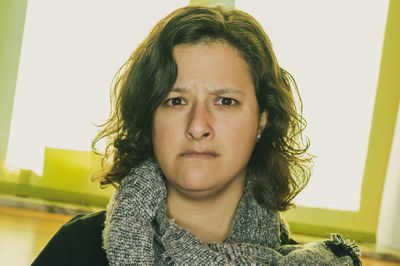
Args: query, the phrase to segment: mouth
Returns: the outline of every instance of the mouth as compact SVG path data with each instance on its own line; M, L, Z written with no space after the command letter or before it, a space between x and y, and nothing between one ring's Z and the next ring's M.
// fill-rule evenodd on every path
M210 159L215 158L219 156L219 154L213 151L208 150L204 151L200 151L190 150L189 151L185 151L185 152L180 154L180 157L198 159Z

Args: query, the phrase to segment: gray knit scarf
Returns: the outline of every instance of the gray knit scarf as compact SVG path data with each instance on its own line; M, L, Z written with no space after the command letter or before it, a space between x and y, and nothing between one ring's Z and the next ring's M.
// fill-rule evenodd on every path
M338 235L332 235L331 240L319 241L305 245L289 244L289 231L286 223L278 212L269 210L259 205L253 197L249 189L249 178L242 198L239 204L228 239L223 243L216 243L206 244L189 231L175 224L173 220L167 218L165 213L167 192L162 172L156 160L151 158L132 170L114 194L108 206L103 237L104 248L110 265L361 265L360 252L355 244L343 239Z

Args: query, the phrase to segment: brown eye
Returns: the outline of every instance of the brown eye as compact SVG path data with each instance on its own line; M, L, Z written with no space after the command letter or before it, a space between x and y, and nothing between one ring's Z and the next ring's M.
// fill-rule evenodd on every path
M171 104L174 105L180 105L182 103L182 99L180 98L175 98L171 99Z
M232 99L228 98L223 98L222 100L222 104L225 105L232 105L232 101L233 103Z
M181 97L174 97L176 98L171 98L166 101L165 104L165 105L170 106L178 106L186 103L184 101Z
M224 106L229 107L234 105L238 102L235 99L231 98L221 97L218 101L217 103Z

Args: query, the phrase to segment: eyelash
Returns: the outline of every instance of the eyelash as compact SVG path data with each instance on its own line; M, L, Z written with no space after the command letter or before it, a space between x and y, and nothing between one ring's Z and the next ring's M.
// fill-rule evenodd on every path
M224 106L222 107L228 108L238 104L239 102L236 100L232 98L224 97L219 97L217 103L221 102L221 106ZM229 105L223 105L222 102L224 99L230 100L233 102Z
M174 107L174 106L178 106L182 104L177 105L173 105L172 102L173 100L178 99L179 99L184 102L184 99L181 97L172 97L174 98L167 99L164 103L164 105Z
M226 97L219 97L217 103L221 102L220 105L226 108L228 108L238 104L239 102L236 100L232 98ZM185 102L183 98L181 97L176 97L168 99L164 102L164 105L173 107L175 106L179 106L183 104L173 105L172 102L174 100L180 99L183 102ZM223 106L222 101L226 99L231 101L233 102L229 105L224 105Z

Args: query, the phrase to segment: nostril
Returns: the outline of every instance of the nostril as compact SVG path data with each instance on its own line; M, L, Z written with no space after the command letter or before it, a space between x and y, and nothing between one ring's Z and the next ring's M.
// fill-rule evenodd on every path
M207 132L208 133L204 133L204 136L207 137L211 134Z

